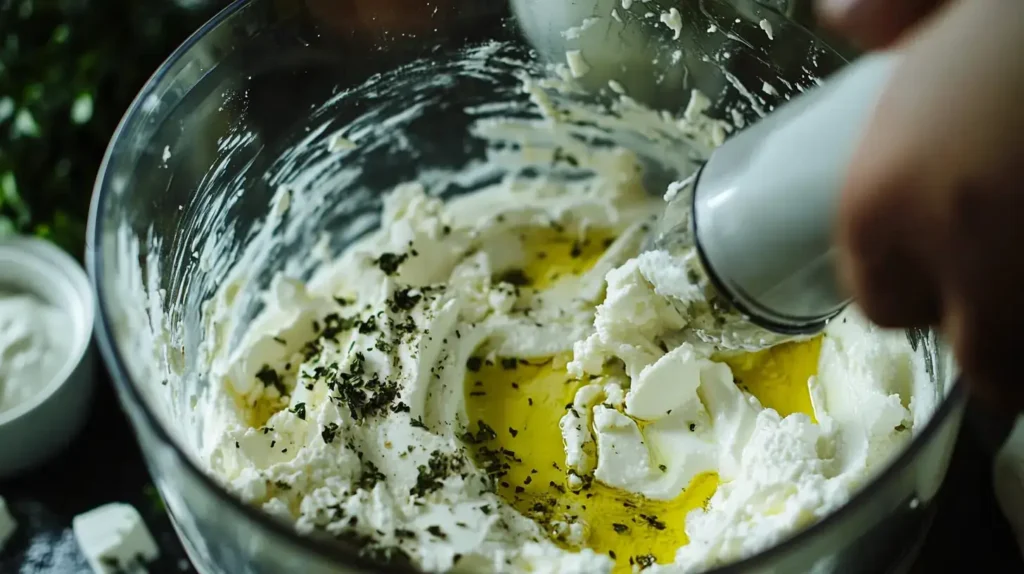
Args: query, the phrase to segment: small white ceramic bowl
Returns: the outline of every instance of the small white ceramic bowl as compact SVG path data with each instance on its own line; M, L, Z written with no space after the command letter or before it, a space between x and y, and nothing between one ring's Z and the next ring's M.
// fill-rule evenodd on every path
M44 462L62 450L80 431L87 417L92 397L94 372L91 341L94 317L94 303L87 277L79 264L62 250L46 241L24 237L0 239L0 291L30 294L59 309L67 318L67 356L53 378L42 383L43 387L26 401L0 413L0 479L13 476Z

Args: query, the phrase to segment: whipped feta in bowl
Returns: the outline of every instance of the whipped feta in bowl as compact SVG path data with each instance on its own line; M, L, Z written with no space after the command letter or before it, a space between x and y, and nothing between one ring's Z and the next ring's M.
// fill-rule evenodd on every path
M305 28L287 16L222 59L201 80L183 73L232 34L202 34L181 49L130 110L104 162L91 220L90 266L102 314L101 344L170 513L196 565L202 572L343 571L387 567L432 572L694 572L717 568L875 571L910 543L889 531L920 532L942 476L962 404L947 355L932 333L881 332L851 309L821 336L754 349L698 336L707 320L682 268L688 253L642 252L647 229L664 200L728 134L777 102L744 90L763 70L720 74L726 93L700 91L699 74L676 74L664 89L686 94L686 105L662 112L630 96L636 78L621 78L598 90L578 80L609 69L584 48L574 55L589 62L545 65L521 43L516 25L497 14L467 11L438 16L436 35L384 42L368 69L349 54L342 69L324 55L345 37L349 51L374 45L364 29ZM756 65L758 49L774 54L757 17L750 25L762 39L751 49L725 35L729 56L711 52L706 66ZM833 54L805 39L804 51L778 98L798 91ZM266 25L256 2L240 4L217 20L214 28L250 34ZM619 26L648 26L642 14L581 24L578 39ZM665 48L660 65L684 65L672 41L689 38L652 18ZM775 39L792 27L773 25Z

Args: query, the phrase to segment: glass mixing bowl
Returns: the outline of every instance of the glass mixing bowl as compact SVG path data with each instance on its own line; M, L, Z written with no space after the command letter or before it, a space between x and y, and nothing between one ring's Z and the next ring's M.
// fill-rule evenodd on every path
M519 72L540 72L537 62L563 61L566 49L581 49L592 70L581 81L592 94L552 94L552 98L602 99L607 80L615 79L641 102L677 113L686 105L690 87L698 87L714 99L714 113L751 119L842 65L842 59L799 27L751 2L677 2L683 25L679 37L655 15L670 6L637 2L629 13L612 0L425 1L255 0L234 3L188 40L157 71L128 110L109 147L95 186L86 259L99 302L98 338L120 398L138 436L151 474L196 569L205 574L374 571L380 565L359 554L359 542L304 537L232 496L205 472L195 452L205 429L194 399L205 384L199 348L205 336L204 305L242 258L260 279L237 285L235 327L215 334L235 343L262 306L258 295L276 271L308 278L318 249L336 253L378 224L381 194L401 182L421 178L434 194L461 194L503 175L485 170L474 180L450 174L486 156L489 147L469 132L495 101L512 101L500 113L528 117L534 113L520 87ZM759 555L721 568L720 572L884 572L905 565L926 529L962 417L965 398L946 351L931 333L908 333L944 394L932 419L917 429L912 444L838 512ZM681 147L658 144L626 127L602 137L644 151L654 192L664 189L664 180L693 163ZM268 214L282 185L290 186L293 209ZM601 16L573 39L559 33L593 15ZM266 250L254 258L244 247L257 237L269 237ZM353 150L337 134L359 141ZM774 41L758 23L767 19ZM768 79L777 93L761 90Z

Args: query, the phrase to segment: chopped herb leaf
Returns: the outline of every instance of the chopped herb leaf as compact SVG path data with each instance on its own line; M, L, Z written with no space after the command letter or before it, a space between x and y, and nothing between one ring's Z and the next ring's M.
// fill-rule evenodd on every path
M283 396L287 395L287 389L281 377L278 372L268 365L265 364L256 374L256 378L260 381L267 387L274 387Z
M512 268L498 275L497 281L507 283L517 287L526 287L532 284L532 281L522 268Z
M390 303L389 307L394 314L400 311L411 311L422 298L422 294L418 293L412 293L413 288L407 288L396 291Z
M335 312L324 317L324 322L322 331L320 331L320 336L325 339L336 341L338 335L344 332L352 329L357 326L360 322L357 317L342 317Z
M374 332L376 329L376 319L374 316L370 316L359 324L358 330L360 334L368 334Z
M494 429L481 420L477 420L478 431L474 434L469 432L464 433L462 437L464 441L470 444L480 444L497 438L497 434Z
M394 274L409 256L406 254L383 253L376 261L376 263L382 272L389 276Z
M322 430L321 434L323 441L327 444L331 444L335 438L337 434L339 426L335 423L331 422L326 425Z
M430 493L435 492L443 487L443 482L447 477L460 472L464 466L465 460L459 455L447 454L435 449L431 454L427 464L418 466L418 473L416 485L410 489L410 496L423 497Z
M358 487L367 490L372 490L377 483L386 479L386 476L371 462L366 461L364 464L360 478L358 482Z
M636 565L642 570L648 568L656 563L656 559L653 555L649 554L641 555L631 558L631 563L635 562Z
M656 517L644 514L639 514L640 518L646 521L648 525L658 530L663 530L666 528L666 524L656 518Z

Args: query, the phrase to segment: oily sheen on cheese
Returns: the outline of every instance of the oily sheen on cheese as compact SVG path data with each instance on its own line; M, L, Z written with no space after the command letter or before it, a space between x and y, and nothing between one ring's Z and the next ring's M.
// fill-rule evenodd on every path
M278 277L270 290L268 307L239 348L214 351L213 371L221 391L207 408L218 438L204 455L212 471L243 499L307 532L315 530L368 541L367 549L382 558L405 556L427 571L628 572L634 567L688 573L756 552L835 509L912 435L914 391L929 383L903 334L878 331L851 309L820 338L790 342L753 354L672 338L687 325L686 305L660 293L650 259L671 262L672 254L639 254L643 233L659 202L631 186L518 188L500 185L445 203L410 183L387 197L381 231L352 246L306 284ZM617 149L606 157L631 173L632 155Z

